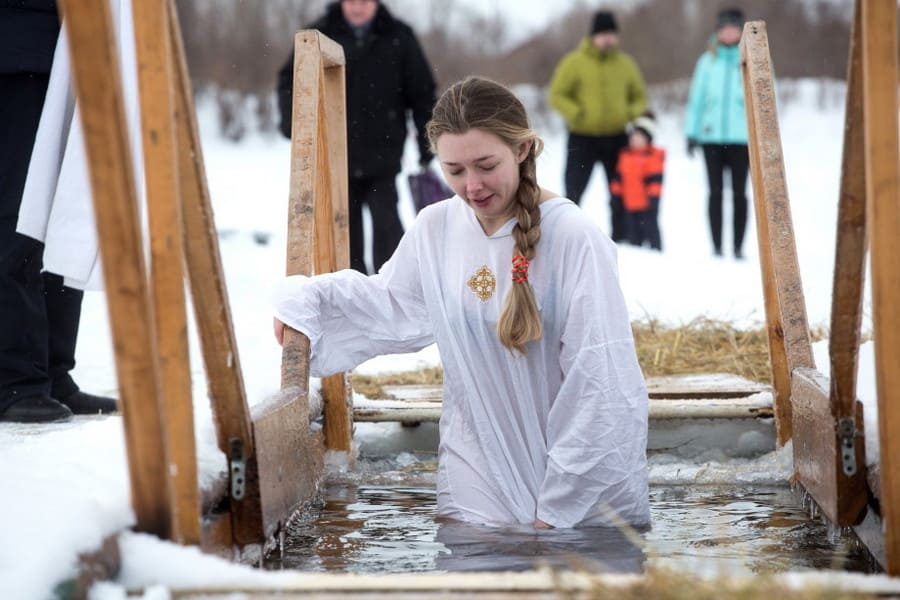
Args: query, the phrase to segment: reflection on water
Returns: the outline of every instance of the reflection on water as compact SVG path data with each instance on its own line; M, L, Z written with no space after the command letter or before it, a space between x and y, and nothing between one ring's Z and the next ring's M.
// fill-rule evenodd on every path
M840 536L818 520L811 519L796 494L786 487L747 488L733 487L663 487L651 488L651 511L654 529L645 535L649 563L706 574L767 573L791 570L826 569L871 572L877 567L871 564L868 553L853 535Z
M483 571L521 571L544 565L556 568L576 568L600 572L641 572L644 559L639 533L631 539L616 529L595 527L579 529L537 530L529 526L498 528L480 526L448 520L435 521L436 493L434 488L366 487L345 484L328 487L324 504L318 514L306 515L288 528L282 556L273 553L265 563L267 568L290 568L315 571L378 572Z
M870 572L874 569L865 550L853 538L832 533L819 521L810 519L797 496L787 488L652 487L651 492L652 531L640 533L601 528L537 531L531 528L491 528L435 519L436 497L431 469L421 462L412 469L386 470L366 464L364 477L358 472L332 477L319 508L295 521L287 530L283 552L273 552L265 561L266 569L290 568L311 571L374 573L523 570L543 565L603 572L639 572L648 565L707 574L743 574L810 569L835 569Z

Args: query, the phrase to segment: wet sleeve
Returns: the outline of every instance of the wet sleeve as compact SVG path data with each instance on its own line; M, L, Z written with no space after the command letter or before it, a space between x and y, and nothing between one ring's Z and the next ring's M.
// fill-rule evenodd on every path
M537 517L555 527L573 527L600 511L608 522L615 522L614 512L626 521L644 518L648 498L639 496L646 492L647 393L636 355L627 309L618 282L613 244L598 234L569 260L573 273L564 292L569 299L563 332L560 360L563 382L549 412L547 427L547 468L538 499Z
M384 354L414 352L434 342L432 327L426 311L419 275L414 226L407 232L394 254L377 275L368 276L350 269L314 277L296 276L286 278L277 288L274 297L274 315L283 323L303 333L310 339L311 351L310 369L313 376L325 376L351 369L373 357Z

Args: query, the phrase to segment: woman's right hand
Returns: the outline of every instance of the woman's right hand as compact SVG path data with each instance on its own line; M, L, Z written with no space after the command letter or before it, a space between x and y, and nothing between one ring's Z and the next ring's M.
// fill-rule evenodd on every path
M274 335L279 345L283 346L284 340L284 336L285 324L275 317L273 320Z

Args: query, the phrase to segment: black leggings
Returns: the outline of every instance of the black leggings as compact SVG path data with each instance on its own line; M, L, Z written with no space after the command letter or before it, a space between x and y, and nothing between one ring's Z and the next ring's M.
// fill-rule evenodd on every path
M736 255L741 255L746 226L748 206L746 194L746 183L749 170L749 161L748 146L744 144L703 144L703 150L706 164L709 187L709 203L708 210L710 227L715 251L720 254L722 249L723 193L723 175L726 168L730 170L732 187L733 219L733 248Z
M395 180L395 176L354 179L349 180L349 215L350 267L365 274L367 270L364 260L365 250L363 223L363 204L368 205L371 213L373 228L372 234L373 264L375 272L388 260L396 249L404 233L403 227L399 217L397 204L398 200Z

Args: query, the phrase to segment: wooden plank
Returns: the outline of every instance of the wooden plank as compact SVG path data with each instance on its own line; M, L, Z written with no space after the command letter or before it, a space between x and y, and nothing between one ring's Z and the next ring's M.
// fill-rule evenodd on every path
M319 32L314 31L318 38L317 46L318 46L323 66L327 71L334 67L340 67L342 72L345 62L345 56L342 46ZM314 30L307 30L312 32Z
M671 400L708 398L712 399L743 398L772 391L770 386L757 383L735 375L725 374L694 375L658 377L647 378L646 383L650 399ZM386 385L381 387L387 397L402 400L441 402L443 390L441 384L431 384L427 385Z
M295 512L314 499L324 467L324 444L322 436L310 434L307 416L300 411L296 396L292 394L282 394L252 408L254 437L259 441L255 455L247 467L248 490L259 490L260 530L247 537L245 529L235 529L234 533L236 544L258 543L273 538ZM257 502L255 498L247 498L251 502Z
M842 467L841 456L842 452L840 434L832 414L829 394L830 382L816 370L800 368L794 372L792 380L792 393L794 428L793 444L794 465L798 481L813 498L829 521L841 527L851 526L859 522L866 508L868 497L865 468L859 468L853 476L847 476ZM858 465L865 465L865 445L863 439L862 403L855 402L855 416L859 435L855 445L855 460Z
M860 14L860 1L855 3L855 16L852 28L848 68L848 87L846 103L841 184L839 199L837 233L829 347L831 381L830 394L832 412L835 418L852 417L855 412L858 361L867 245L864 122L862 91L862 48Z
M349 266L349 251L342 248L346 243L347 204L345 117L342 107L344 103L344 75L342 66L326 69L323 50L324 36L315 31L300 31L295 37L295 82L292 133L292 160L287 269L288 275L330 272ZM329 448L349 451L352 440L348 385L344 373L323 379L326 443ZM308 414L308 341L294 332L286 332L283 356L282 388L302 389L304 408ZM340 56L339 65L343 64L343 50L338 46L330 49ZM336 238L343 243L336 251Z
M378 592L396 593L401 592L431 592L464 591L472 593L483 592L513 592L518 593L542 591L558 593L592 592L601 584L622 588L642 583L643 575L610 573L604 574L594 574L584 571L554 571L550 568L520 572L470 573L410 573L399 575L385 575L338 573L283 573L277 584L270 587L263 584L237 588L225 586L206 588L202 590L172 589L173 598L191 597L187 594L206 594L211 595L259 593L269 591L280 594L302 592L306 593L323 592L341 593Z
M733 399L701 399L661 400L651 399L649 403L649 419L654 420L687 419L731 419L773 417L771 393L761 393L752 397ZM396 422L405 423L436 422L440 420L442 409L440 402L426 401L389 401L373 401L354 408L354 420L361 422Z
M172 523L164 425L160 403L158 354L154 331L154 319L146 275L136 192L122 90L122 83L108 0L63 0L60 4L67 28L75 87L83 123L91 186L102 261L120 397L119 405L123 418L131 484L131 494L137 530L168 538Z
M326 169L321 169L318 181L325 193L317 201L317 210L321 199L327 198L330 214L323 214L321 224L326 227L331 224L331 232L322 231L323 239L329 239L328 243L318 243L316 253L316 273L323 273L350 268L350 236L348 208L349 185L347 179L347 140L346 81L344 73L344 51L341 46L325 36L320 35L318 40L324 63L320 93L320 115L324 120L324 129L319 130L319 139L324 141L324 146L320 148L319 160L324 159ZM348 374L339 373L322 379L322 396L325 418L325 444L329 449L350 452L353 441L353 395Z
M669 398L676 399L699 398L737 398L749 396L771 390L770 386L761 384L736 375L718 373L714 374L686 375L647 378L646 383L649 397L661 399Z
M176 12L170 0L169 9L175 79L176 117L178 139L179 183L183 213L186 258L195 319L197 323L217 433L218 446L228 457L231 453L231 440L238 440L246 457L252 455L254 447L244 385L219 249L213 213L205 173L202 151L181 34Z
M319 168L315 198L316 206L316 273L324 273L349 268L348 198L345 94L345 77L343 48L319 33L318 40L325 67L321 72L322 82L319 88L319 117L322 122L318 132L319 148L318 156ZM352 444L352 394L347 373L340 373L322 379L322 391L324 406L324 429L327 449L350 452ZM329 67L329 53L337 56L340 62Z
M322 62L316 32L298 32L295 39L294 90L293 96L291 166L286 269L288 275L312 275L314 266L315 212L315 195L317 171L319 164L319 131L320 123L317 117L319 111ZM282 355L282 390L296 389L304 405L304 413L308 413L309 341L301 334L286 327Z
M900 369L897 364L900 353L900 245L900 192L898 188L898 104L897 81L898 59L896 11L895 0L866 0L861 6L863 51L863 91L865 118L865 144L868 229L871 237L872 304L879 419L881 486L881 514L885 536L886 572L892 576L900 575L900 436L895 435L900 428Z
M194 430L193 409L184 286L181 204L178 186L175 126L167 0L133 0L133 8L139 84L151 256L151 272L156 318L156 333L160 359L162 403L167 433L170 486L173 496L172 540L195 545L200 543L200 505Z
M237 466L239 460L245 461L245 496L236 499L229 491L233 532L242 532L245 538L261 535L258 490L252 488L258 480L247 481L246 472L254 459L255 444L228 298L204 164L181 32L176 10L170 0L169 10L175 78L176 116L178 143L179 177L185 238L185 253L195 318L198 329L219 447L229 461L229 472Z
M333 260L332 270L348 269L350 265L349 230L348 204L349 200L348 176L345 69L342 64L338 66L325 68L323 86L324 95L323 99L326 109L324 114L327 144L326 148L328 159L330 179L327 183L330 194L330 200L333 222ZM323 46L333 42L323 35L320 40ZM342 60L343 52L338 44Z
M745 24L741 42L741 64L748 124L751 171L753 182L766 310L776 401L775 411L778 442L782 446L791 436L790 375L798 367L814 368L804 301L796 250L786 182L769 48L765 22L756 21Z
M867 503L862 407L856 400L855 390L865 251L865 199L862 157L862 129L859 30L855 28L849 64L849 80L838 226L838 237L832 313L832 335L830 351L834 380L830 381L813 369L799 368L792 371L792 391L794 463L798 482L811 496L831 522L840 526L849 526L859 521ZM846 422L852 430L853 452L844 448L842 433ZM853 459L853 471L844 471L844 451Z

